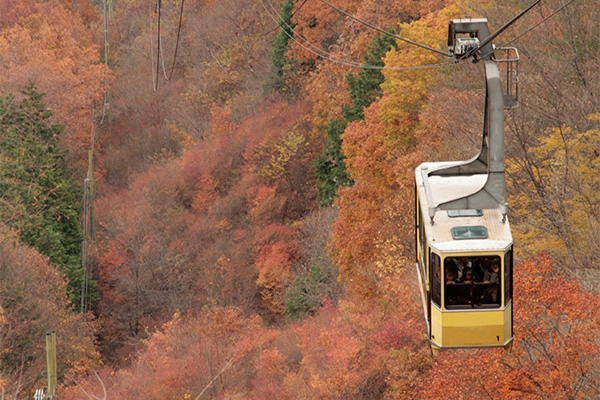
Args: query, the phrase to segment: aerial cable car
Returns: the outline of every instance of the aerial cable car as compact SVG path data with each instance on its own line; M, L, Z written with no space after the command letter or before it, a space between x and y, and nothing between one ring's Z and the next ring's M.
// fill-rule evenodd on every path
M496 49L491 42L498 32L490 37L487 20L483 18L463 18L450 21L448 38L449 52L457 61L472 57L477 61L483 61L486 81L486 94L482 144L480 152L468 161L424 162L415 169L416 190L415 215L416 261L424 313L432 352L436 355L440 349L455 348L500 347L510 350L513 340L513 241L507 215L508 208L505 191L504 124L504 108L516 108L518 88L518 51L514 48ZM506 67L506 80L503 91L498 63ZM500 51L505 51L506 57L500 58Z

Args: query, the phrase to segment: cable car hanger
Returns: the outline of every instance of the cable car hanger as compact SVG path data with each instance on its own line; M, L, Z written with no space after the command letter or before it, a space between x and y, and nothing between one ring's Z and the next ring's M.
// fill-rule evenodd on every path
M483 60L485 65L486 91L482 144L479 153L469 160L457 162L453 165L431 170L425 168L421 171L428 199L428 214L433 225L435 213L442 210L493 209L499 208L502 215L502 222L505 223L508 210L506 198L504 143L504 109L518 107L518 51L514 48L495 48L491 41L503 32L542 0L537 0L505 24L493 34L490 34L487 18L463 18L450 20L448 32L448 45L449 53L457 61L462 61L472 57L474 62ZM432 199L429 176L465 176L484 173L488 177L483 187L477 191L461 197L436 203ZM499 62L509 63L506 69L507 91L504 93L500 77ZM507 50L507 58L497 60L494 53L498 50Z

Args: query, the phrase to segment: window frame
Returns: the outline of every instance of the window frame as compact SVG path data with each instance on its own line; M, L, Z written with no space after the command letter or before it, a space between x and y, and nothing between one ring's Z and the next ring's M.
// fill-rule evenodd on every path
M513 286L514 288L513 279L513 274L514 270L513 266L514 258L513 247L511 246L509 250L504 254L504 260L503 265L504 269L503 273L504 277L504 282L503 286L504 290L504 306L506 307L512 301L513 295Z
M431 302L439 308L442 309L442 284L441 280L442 274L442 270L441 265L442 261L442 257L438 254L434 252L429 247L429 268L430 272L431 292ZM439 278L438 280L440 286L436 285L436 280L435 276L436 266L439 273ZM437 259L437 265L434 264ZM436 294L437 296L437 302L436 299Z
M441 277L443 277L443 308L448 311L471 310L495 310L503 308L503 291L504 287L503 268L504 253L489 253L487 254L451 254L445 255L441 261L443 268L441 272ZM474 279L472 284L467 284L459 282L452 284L448 284L446 278L446 271L452 258L457 268L456 280L458 280L458 269L459 259L465 257L471 265L473 275L479 277L479 279ZM494 262L500 262L500 270L498 275L499 283L485 283L484 281L486 266L486 262L490 264ZM488 300L487 302L475 303L475 298ZM476 264L481 272L478 274L474 271ZM449 294L453 294L453 298L449 299ZM496 298L495 302L491 299ZM468 290L468 296L465 295Z

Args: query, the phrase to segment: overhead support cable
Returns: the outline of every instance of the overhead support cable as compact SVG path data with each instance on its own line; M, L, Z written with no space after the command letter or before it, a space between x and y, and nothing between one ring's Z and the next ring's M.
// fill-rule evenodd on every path
M150 3L150 11L151 25L150 36L151 58L151 64L153 83L153 90L157 92L158 88L159 74L161 63L165 80L168 81L172 78L175 66L179 47L181 32L185 0L182 0L179 13L179 19L175 47L172 64L168 75L165 66L162 42L161 26L162 0L157 0L154 12L152 9L152 3ZM157 15L157 53L156 72L154 69L154 49L152 28L153 16L155 12Z
M184 1L186 0L181 0L180 14L179 19L177 34L173 60L168 80L172 78L176 62L176 59L178 51L179 46L183 15L184 5Z
M278 12L276 8L270 0L265 0L269 5L278 18L279 21L271 14L267 8L263 6L269 15L277 24L289 38L293 40L307 50L322 57L328 57L332 59L338 59L345 62L350 62L342 57L336 56L310 42L310 41L295 31L293 26L286 22L284 17ZM303 41L313 50L308 49L296 40L295 36L299 37ZM292 32L292 35L290 36L289 32Z
M500 48L505 47L512 43L516 41L542 24L573 3L576 0L570 0L569 2L560 7L554 11L549 15L522 33L505 43L498 47ZM533 5L537 4L537 1L528 8L529 10ZM487 54L481 58L484 58L490 54ZM496 33L493 35L497 36Z
M519 19L542 0L535 0L531 5L514 17L495 32L479 44L478 47L473 49L465 55L465 58L468 58L478 52L482 48L488 44L494 39L501 34L510 26Z
M102 116L99 125L102 125L106 116L106 112L108 108L109 104L109 98L110 94L108 89L109 85L108 73L109 69L108 60L108 21L107 4L108 0L103 0L104 29L104 63L106 68L105 75L105 91L104 95L102 111Z
M548 20L574 2L576 0L572 0L562 6L533 26L524 32L520 34L516 37L502 45L506 46L519 39L523 36L547 21Z
M157 91L158 87L157 83L158 77L154 69L154 53L153 34L153 30L152 26L153 22L153 13L157 10L158 6L158 0L157 0L156 5L153 12L152 1L150 3L150 40L151 60L150 58L151 64L151 68L153 88L154 91Z
M159 74L160 61L161 47L161 10L162 0L157 0L158 28L157 43L157 52L156 75L156 85L155 92L158 88Z
M332 4L325 0L319 0L322 2L344 15L364 25L380 32L387 35L410 44L424 49L430 51L440 54L446 57L452 57L448 53L428 46L411 40L397 35L369 23L360 19L341 9Z
M421 69L440 68L461 65L461 63L452 62L436 64L420 65L415 66L395 67L373 65L360 63L336 56L316 46L293 30L291 26L283 21L280 14L275 11L275 12L283 23L292 33L291 35L280 23L267 7L262 0L260 0L261 4L269 16L290 39L309 52L329 61L340 64L356 68L366 69L387 70L410 70ZM305 45L295 38L295 33L301 40L305 41L308 45ZM273 9L275 9L273 5L269 0L265 0L270 4Z
M305 0L292 12L291 16L293 17L296 13L300 11L305 4L306 4L308 0ZM276 24L279 26L276 26L268 31L257 35L258 36L263 36L268 34L280 28L279 23Z
M179 19L178 28L177 32L176 43L173 59L169 74L168 75L166 71L163 53L164 53L162 42L162 36L159 30L159 48L162 67L164 77L167 82L172 78L174 70L176 63L176 59L179 45L182 22L184 3L185 0L182 0L181 3Z

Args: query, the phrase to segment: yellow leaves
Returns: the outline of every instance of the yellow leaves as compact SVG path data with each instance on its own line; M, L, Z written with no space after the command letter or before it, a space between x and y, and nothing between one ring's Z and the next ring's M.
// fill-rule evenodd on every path
M383 298L387 301L396 302L406 291L406 280L407 272L412 273L414 272L407 267L409 264L407 254L407 249L403 245L403 241L396 234L387 238L375 246L376 248L375 270L379 279L378 285Z
M192 148L196 145L196 143L191 135L187 134L184 130L180 130L177 124L172 122L167 121L165 128L173 134L173 138L179 142L183 150L184 154L188 152Z
M404 136L408 134L414 123L413 115L419 108L436 76L436 71L431 69L421 69L419 70L390 70L383 72L387 79L382 86L384 93L381 102L382 106L380 118L386 122L386 130L388 134L388 139L392 140L392 145L398 145L398 139L394 139L394 134ZM447 6L436 15L431 14L424 18L408 24L403 24L399 35L437 49L443 49L449 20L460 13L456 6ZM392 49L385 60L387 66L400 67L437 64L448 60L442 60L434 53L403 42L398 41L398 51Z
M541 138L538 146L530 150L529 160L531 172L525 174L522 166L507 161L507 168L514 194L509 198L509 202L526 223L517 226L515 230L515 239L527 244L527 250L535 252L549 250L559 259L587 267L588 259L597 247L593 232L600 228L599 224L595 216L600 210L598 206L600 199L600 160L598 152L598 144L600 140L600 132L596 129L579 132L570 127L556 127L548 130L545 137ZM597 116L591 115L592 120Z
M259 151L259 157L266 152L270 153L268 162L258 171L258 175L271 181L275 181L279 178L286 172L286 168L289 162L302 148L306 143L305 136L293 129L286 135L281 138L277 139L274 144L267 149L265 143Z

